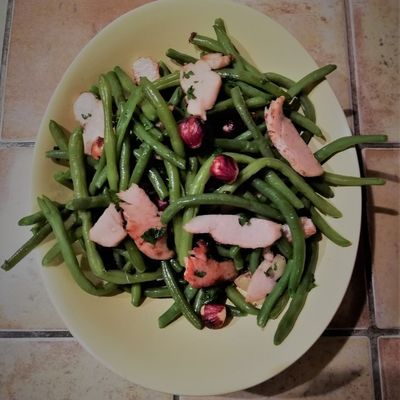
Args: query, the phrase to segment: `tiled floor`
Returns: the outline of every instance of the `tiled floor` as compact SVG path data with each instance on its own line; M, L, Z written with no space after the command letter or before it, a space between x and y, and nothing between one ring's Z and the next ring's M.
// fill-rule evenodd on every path
M328 79L346 113L354 134L388 133L389 144L365 147L359 153L365 172L387 178L387 185L364 190L364 211L361 240L353 277L340 308L320 340L296 363L274 378L248 390L211 398L244 399L396 399L400 398L400 339L399 252L400 170L399 7L397 0L300 0L275 1L271 0L234 0L248 5L274 18L294 34L319 64L334 63L338 65L338 73ZM0 140L0 222L0 258L4 258L27 237L26 230L17 227L15 221L30 210L30 176L22 171L31 163L36 132L47 103L58 81L69 64L86 42L115 17L146 2L133 0L67 2L59 0L9 0L1 4L0 11L7 9L1 77L2 126ZM22 399L173 399L172 395L160 394L134 385L109 372L89 355L70 335L49 301L33 258L28 256L13 272L0 272L0 396L1 400Z

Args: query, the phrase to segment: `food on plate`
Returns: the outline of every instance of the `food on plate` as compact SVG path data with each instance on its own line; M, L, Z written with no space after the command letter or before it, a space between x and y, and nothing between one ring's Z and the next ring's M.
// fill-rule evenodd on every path
M55 240L43 258L43 266L60 265L60 258L80 288L92 295L109 296L129 292L135 307L152 298L172 298L174 302L158 319L159 328L164 328L183 315L196 328L220 329L229 326L234 317L253 316L262 328L273 318L281 318L273 342L279 345L292 330L310 291L315 287L314 273L318 265L319 240L326 238L341 247L352 244L329 224L328 218L345 218L333 202L336 187L384 184L382 179L340 175L326 170L323 165L337 153L359 144L385 142L387 136L377 135L343 137L324 145L331 132L323 132L316 122L319 105L311 102L310 91L335 69L334 65L323 66L295 81L276 72L261 71L241 54L233 43L222 20L217 18L214 24L215 38L188 32L195 56L167 48L168 63L139 54L125 70L119 66L100 75L90 88L85 88L72 99L69 112L75 116L76 126L63 127L55 121L49 121L49 130L55 146L43 155L62 167L53 178L71 194L66 201L58 203L44 195L38 199L39 211L20 219L19 225L32 227L32 237L1 265L4 270L10 270L27 254L51 235ZM314 153L308 145L310 141L319 149ZM85 271L84 260L91 272Z

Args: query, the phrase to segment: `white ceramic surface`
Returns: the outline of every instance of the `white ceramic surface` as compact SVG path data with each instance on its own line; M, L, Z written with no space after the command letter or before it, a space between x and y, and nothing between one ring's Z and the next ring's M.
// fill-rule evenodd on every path
M74 284L65 267L43 269L43 279L53 302L68 328L86 349L112 370L134 382L149 388L169 393L202 395L227 393L253 386L277 374L298 359L319 337L333 316L343 297L353 269L359 234L361 207L360 189L355 188L337 189L334 204L343 211L343 218L328 221L353 243L353 247L341 248L323 240L316 276L317 287L311 292L293 331L283 344L274 347L272 340L278 321L270 321L265 329L259 329L253 316L238 319L224 329L197 331L183 319L162 330L158 329L157 318L170 304L169 300L147 300L139 309L131 306L129 296L125 294L110 298L98 298L87 295ZM42 122L35 151L33 182L33 198L43 193L59 199L66 196L52 182L51 176L55 168L44 156L44 152L52 146L47 127L51 118L72 129L75 125L72 113L72 103L78 94L96 82L99 74L118 65L127 68L136 57L146 55L165 59L164 52L169 46L188 53L194 53L187 40L191 32L213 35L212 25L215 18L222 16L237 46L262 70L279 72L296 80L317 67L315 62L291 35L273 20L247 7L225 0L162 0L139 8L119 18L98 34L82 51L66 72L51 100ZM325 81L311 95L316 106L318 123L329 140L350 134L344 115L329 85ZM337 172L358 175L359 171L355 151L349 150L328 161L327 168Z

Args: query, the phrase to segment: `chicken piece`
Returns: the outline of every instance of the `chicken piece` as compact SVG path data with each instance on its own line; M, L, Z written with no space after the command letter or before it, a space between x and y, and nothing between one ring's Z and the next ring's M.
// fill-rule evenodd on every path
M139 57L132 65L132 69L135 82L139 85L141 77L145 77L152 82L160 78L159 67L158 63L153 60L152 58L148 57Z
M283 114L283 104L286 98L282 96L271 102L270 107L265 109L265 119L268 135L274 146L284 159L285 158L296 172L305 177L312 177L322 175L324 171L321 165L316 159L308 146L302 139L292 122Z
M264 299L272 290L276 283L283 273L286 265L286 260L282 255L278 254L274 256L270 251L264 256L264 260L260 264L252 275L246 291L245 300L251 303L255 303Z
M123 219L120 212L118 212L114 204L110 204L92 227L89 232L89 239L98 244L105 247L115 247L126 237L127 233L123 226Z
M232 55L224 55L221 53L209 53L202 56L200 60L206 61L209 66L214 70L223 68L227 66L231 63L232 59Z
M95 146L97 141L104 138L104 112L102 102L97 99L95 95L89 92L83 92L74 103L73 109L75 118L83 128L84 153L93 156L93 158L101 157L102 147Z
M317 231L316 227L311 219L306 217L300 217L300 221L304 235L305 239L315 234ZM290 242L292 241L292 237L290 229L288 225L284 224L283 226L282 224L282 232L283 234L288 240Z
M188 114L199 116L204 120L206 120L206 111L213 107L217 98L222 82L220 76L215 72L211 68L207 62L203 60L199 60L195 63L188 63L181 67L180 76L180 83L182 88L186 95Z
M140 251L150 258L157 260L165 260L174 257L174 252L167 247L167 237L165 231L165 227L160 220L161 215L156 206L149 198L145 192L138 185L134 184L126 191L118 193L118 197L123 200L120 204L125 218L127 222L126 230L134 241ZM150 242L148 237L146 238L146 235L154 238Z
M219 214L209 214L195 217L184 225L184 229L188 232L195 234L204 233L209 233L214 240L222 244L238 245L242 248L257 248L266 247L272 244L282 236L281 226L282 225L268 220L257 218L252 218L241 226L239 215Z
M222 281L229 281L234 280L237 274L233 261L225 261L219 262L207 256L207 246L203 241L199 241L196 247L193 248L189 256L185 258L185 267L184 278L192 287L197 288L208 287Z

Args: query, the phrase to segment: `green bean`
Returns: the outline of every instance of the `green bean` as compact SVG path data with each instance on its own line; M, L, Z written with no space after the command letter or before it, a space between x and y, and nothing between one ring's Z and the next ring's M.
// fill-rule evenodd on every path
M125 97L123 91L122 85L121 85L115 72L113 71L109 71L104 75L110 87L111 92L114 102L117 107L119 115L121 112L121 107L124 102L125 104Z
M238 163L245 164L249 164L254 161L255 161L255 158L252 157L244 154L232 152L224 152L221 154L226 155L232 158Z
M314 153L314 157L322 164L331 158L331 157L340 152L359 144L383 143L387 141L387 135L364 135L360 136L353 136L341 137L326 145Z
M60 150L50 150L45 152L46 157L54 159L67 160L68 160L68 154L66 151Z
M240 253L240 247L238 246L231 246L230 250L229 251L230 256L232 259L234 263L235 268L239 271L244 268L244 261Z
M126 102L121 105L121 111L120 116L118 120L116 128L117 144L117 156L119 157L122 150L122 145L124 140L126 136L128 126L132 119L132 117L136 109L138 104L141 100L143 95L141 88L137 87L134 92L130 94Z
M278 73L272 72L266 72L268 73L264 73L264 77L271 81L272 82L286 89L287 89L294 85L295 82L291 79Z
M99 98L99 91L98 86L95 85L91 85L89 89L88 88L88 92L92 93L92 94L98 98Z
M264 168L271 168L280 172L289 179L292 184L302 193L322 212L333 217L337 218L342 216L342 214L339 210L326 200L317 195L301 176L291 169L288 165L281 161L273 158L264 157L256 160L244 168L240 173L239 177L233 184L224 186L219 188L218 191L231 192L235 190L244 182Z
M147 268L144 261L141 253L138 249L134 241L129 237L127 237L124 241L123 243L125 248L127 252L128 259L131 263L136 271L139 273L143 273L145 272Z
M131 148L130 141L130 137L125 137L124 142L123 140L122 147L119 162L119 174L120 178L119 185L119 191L123 191L127 190L129 186L130 174Z
M241 294L233 284L229 284L231 285L226 286L225 291L226 294L228 299L241 311L251 315L258 315L259 313L259 309L254 306L246 301L242 294Z
M68 210L85 210L95 208L106 208L112 201L112 196L108 193L104 193L96 196L90 196L78 198L75 198L69 201L65 206Z
M160 174L156 169L157 168L151 168L148 172L148 176L149 180L157 194L160 199L163 200L167 197L168 197L169 193L167 188Z
M178 64L183 65L189 63L194 63L198 60L195 57L185 54L176 50L172 48L168 48L166 52L166 56L177 62Z
M212 115L216 113L232 109L235 107L233 99L229 99L223 100L215 104L213 108L208 112L208 115ZM245 100L244 99L245 106L249 109L257 109L264 106L270 102L264 97L258 96L256 97L252 97Z
M310 255L305 272L304 276L289 305L288 309L283 316L279 323L274 336L274 344L277 345L281 344L292 330L299 315L304 306L307 297L310 290L312 289L314 281L314 274L318 258L318 244L317 240L312 240L310 244L310 249L308 252Z
M295 291L300 281L303 272L305 259L305 242L304 235L300 221L293 206L278 192L273 188L260 179L255 179L252 183L253 187L259 191L271 201L275 207L277 207L285 218L286 222L289 226L292 237L293 255L292 253L293 268L293 272L290 278L289 285L289 291L290 293Z
M42 259L42 264L43 266L47 266L56 265L57 258L58 259L60 259L60 264L63 260L63 258L62 258L60 246L58 242L56 242L45 254ZM73 244L82 237L82 231L80 227L79 227L74 230L70 230L67 232L71 244Z
M107 178L111 190L118 191L118 186L119 176L117 164L117 143L116 136L113 130L112 121L112 114L111 91L110 87L104 75L101 75L99 79L99 90L103 105L104 111L104 151L106 160Z
M252 132L249 130L248 130L244 132L235 137L236 140L247 140L252 138L253 136ZM262 132L262 131L266 131L266 126L265 122L260 123L262 124L257 125L258 130Z
M281 313L282 313L290 299L290 297L288 291L285 291L280 297L275 304L273 308L270 313L270 318L273 319L277 319Z
M261 90L253 86L241 81L237 81L235 84L241 88L243 94L250 98L252 98L257 97L255 98L261 97L265 99L267 105L273 98L274 97L272 95L268 94ZM249 104L248 107L250 108Z
M213 27L216 33L218 41L223 48L225 53L233 55L234 61L233 59L234 64L239 70L244 69L256 75L257 76L261 74L256 67L251 64L241 55L237 49L233 44L230 39L228 35L223 21L221 18L217 18Z
M333 173L325 172L322 177L323 181L329 185L334 186L353 186L384 185L386 181L382 178L374 177L359 177L342 175Z
M152 154L152 148L146 143L142 143L140 147L142 150L141 156L136 163L136 164L132 172L129 182L129 187L133 184L138 184L140 181L144 173L151 158Z
M320 215L314 207L310 207L311 218L313 222L320 232L324 235L334 243L342 247L349 247L352 243L341 235L333 228L329 225L327 221Z
M168 147L157 140L147 133L143 125L136 121L133 128L134 134L142 141L148 144L158 155L164 159L168 160L170 162L174 165L181 169L185 169L185 159L178 154L173 151Z
M293 259L288 260L288 261L283 274L274 287L270 293L265 299L262 305L259 313L257 317L257 324L261 327L265 327L266 324L271 316L271 312L278 301L285 291L288 285L290 276L292 272L293 264Z
M220 69L215 71L221 76L221 78L233 80L238 80L249 84L263 90L268 94L270 94L276 97L284 96L284 97L289 99L291 98L289 94L278 86L269 81L265 78L256 76L248 71L237 71L233 69Z
M105 181L106 179L106 160L104 150L99 160L97 169L89 185L89 192L92 196L93 195L97 192L97 189L101 188L104 183L103 180L103 176L105 176Z
M159 60L158 63L160 71L161 76L165 76L171 74L171 71L167 65L161 60Z
M129 76L120 66L115 66L114 71L124 91L130 94L135 90L135 85Z
M201 48L211 52L217 52L222 53L223 49L219 42L216 40L206 36L198 34L194 32L190 35L189 42Z
M231 94L234 105L241 118L247 127L252 133L257 146L258 146L261 154L266 157L272 157L273 155L268 143L259 130L246 106L243 96L239 87L232 88Z
M217 19L213 27L217 37L219 43L223 50L224 54L233 56L233 62L234 66L240 70L244 70L244 64L242 59L239 54L239 53L231 41L229 37L226 32L225 27L221 19Z
M183 209L189 207L193 207L203 205L223 205L245 209L246 209L262 216L280 221L282 221L282 216L277 210L265 204L259 203L253 203L250 201L238 196L226 194L209 193L209 194L190 195L182 197L173 204L169 205L164 211L161 217L162 223L166 224L179 212Z
M73 190L73 186L70 175L70 171L68 170L66 171L56 171L53 175L53 179L58 183L66 187L71 190Z
M171 293L169 288L165 286L161 287L158 287L148 288L144 290L144 294L146 297L153 298L169 298L171 297Z
M301 92L309 87L325 78L328 74L332 72L336 69L336 65L329 64L316 70L308 74L302 78L293 85L288 89L288 94L292 97L297 96Z
M183 91L181 87L179 85L173 92L168 102L169 105L176 106L179 104L183 97Z
M164 163L166 170L168 178L168 182L169 200L170 204L174 203L181 195L181 183L178 169L172 164L164 159ZM179 244L181 239L182 229L182 215L176 215L173 220L173 227L175 248L177 248ZM171 263L175 270L178 267L172 263Z
M3 270L8 271L10 270L35 248L50 234L52 230L50 224L45 224L17 250L6 260L4 262L1 267Z
M297 209L301 209L304 208L304 204L302 202L285 183L274 171L269 171L265 177L266 182L272 187L283 195L290 204Z
M292 257L293 252L293 248L291 244L285 236L281 236L281 238L277 240L274 244L278 249L279 253L283 255L284 257L288 259Z
M260 152L259 146L256 141L251 141L253 142L242 140L232 139L216 138L214 142L215 146L219 147L225 151L241 151L245 153L255 154Z
M182 313L180 309L176 303L175 302L169 307L170 308L166 311L159 317L158 322L160 328L164 328L165 327L174 321L182 315ZM194 298L197 293L198 289L194 288L189 285L187 285L184 290L184 295L188 302L189 302Z
M310 180L309 182L310 186L314 189L315 192L321 195L326 198L333 198L335 194L334 193L332 189L327 183L323 181L318 179L319 180Z
M203 323L200 317L195 313L190 304L182 292L177 283L170 266L167 261L161 261L162 269L165 283L170 290L172 296L177 306L182 313L185 317L192 325L198 329L202 329Z
M18 221L18 225L21 226L26 226L33 225L37 223L45 222L47 220L46 219L43 213L40 210L34 213L23 217ZM60 203L54 202L59 209L64 208L65 205Z
M191 185L198 171L198 159L195 157L190 157L189 160L189 169L186 178L185 186L185 190L188 191L188 189Z
M248 268L251 273L254 273L257 268L259 265L263 250L262 248L256 248L258 249L254 249L250 254L249 259L249 264Z
M56 122L54 120L50 120L49 125L49 129L54 141L60 150L66 152L68 151L68 138L66 134L64 129Z
M117 289L114 285L97 287L88 279L86 277L81 270L75 254L69 241L68 235L65 229L63 221L60 213L56 206L52 202L51 200L44 196L42 199L38 198L38 203L48 222L58 242L64 260L73 278L80 288L86 292L93 295L108 295L116 293Z
M321 139L326 140L326 139L321 130L316 124L306 117L299 113L295 111L291 111L293 112L290 112L289 117L292 121L292 122L305 129L311 133L315 136L321 138Z
M143 86L146 96L155 108L160 120L163 124L170 138L172 150L181 157L185 157L185 151L184 146L179 134L176 122L164 99L156 88L156 86L147 79L145 77L140 81Z
M176 260L175 259L171 259L170 262L171 267L178 273L182 272L183 270L184 272L184 267Z
M154 87L158 90L161 90L169 88L178 86L180 83L180 73L181 72L177 71L172 73L171 74L160 78L153 82Z
M248 315L247 313L234 306L228 304L226 307L228 314L229 315L233 317L243 317Z
M147 132L154 136L154 138L158 140L158 141L162 141L164 138L164 136L161 131L154 127L153 123L142 113L139 114L139 119L142 124Z
M136 283L131 286L131 304L136 307L140 306L143 300L142 291L142 286L140 283Z
M206 184L210 176L210 168L214 159L214 156L210 156L203 164L196 175L193 179L191 185L188 185L186 192L189 194L198 194L203 192ZM193 235L181 228L180 233L180 239L178 244L176 248L178 259L181 265L184 265L184 260L192 246ZM182 226L189 222L193 217L195 217L198 211L198 208L191 208L186 210L185 210L182 216ZM176 207L176 204L182 199L177 199L174 203L169 205L169 207ZM181 210L177 210L176 215L179 211Z

